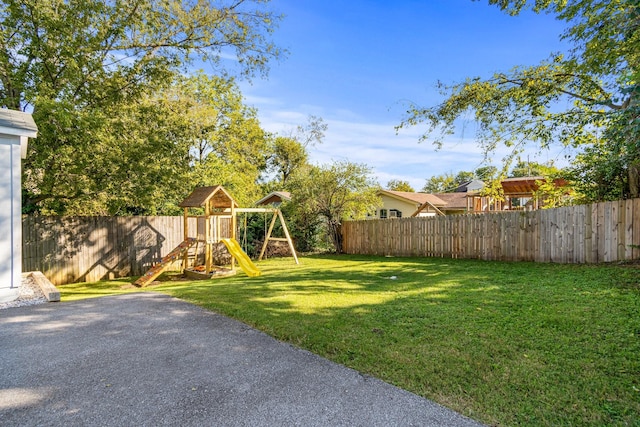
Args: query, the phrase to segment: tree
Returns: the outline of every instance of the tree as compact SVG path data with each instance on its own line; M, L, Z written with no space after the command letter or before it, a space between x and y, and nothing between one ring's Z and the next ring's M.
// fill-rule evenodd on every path
M391 179L387 184L387 189L392 191L411 192L415 192L415 191L411 185L406 181Z
M446 173L441 175L433 176L428 179L422 189L422 192L429 193L445 193L454 191L458 187L460 183L455 180L455 176L451 173Z
M272 167L276 172L283 187L286 186L289 178L294 171L307 164L308 160L308 154L305 146L295 139L290 137L284 137L280 136L275 138L273 145L273 154L270 160Z
M260 177L267 170L267 162L270 156L270 147L268 143L268 136L260 126L256 110L244 105L242 95L234 80L199 73L193 76L179 78L171 89L161 94L162 102L172 104L181 109L180 117L184 120L187 129L183 136L189 153L191 169L188 180L190 186L224 185L239 203L246 204L256 199L259 190L257 184Z
M268 39L280 18L254 4L266 3L264 0L239 0L218 2L189 0L180 2L170 1L116 0L112 1L94 0L78 1L4 0L0 6L0 73L2 106L13 109L24 109L28 103L37 109L38 103L44 99L64 100L76 106L96 105L132 96L147 88L150 83L160 81L184 64L196 59L206 60L223 71L222 56L227 53L234 54L243 74L253 75L257 72L266 72L269 59L282 54Z
M307 164L308 160L308 147L313 146L317 143L322 143L328 125L324 122L322 118L310 115L307 124L297 126L295 131L291 131L285 136L280 136L276 137L273 143L273 152L270 162L270 166L276 173L280 179L280 186L285 189L289 178L294 172Z
M556 184L555 176L551 175L546 175L543 180L537 181L538 187L534 194L534 197L540 200L544 201L544 209L552 208L571 205L575 203L576 191L571 185L567 186L560 186Z
M516 164L512 168L509 174L509 177L516 177L539 176L548 175L549 171L560 171L553 166L553 161L548 164L543 164L535 162L525 161L519 158Z
M473 174L473 179L485 180L489 180L495 178L498 173L498 169L494 166L486 166L480 167L475 170Z
M255 199L258 193L257 181L265 169L269 154L266 134L260 127L254 110L245 106L238 88L232 80L198 74L191 77L180 78L168 88L118 107L117 112L107 109L92 112L92 122L101 119L97 125L81 133L75 129L58 138L78 138L77 144L69 144L73 149L85 143L82 139L91 136L91 146L85 150L65 151L65 155L54 158L59 169L48 173L27 173L24 185L27 210L46 213L124 215L129 214L175 214L180 212L176 205L196 186L221 184L230 189L241 204ZM43 169L51 159L45 155L33 157L29 172ZM43 146L39 149L50 148L50 153L61 152L60 147ZM40 193L60 195L40 199ZM46 121L45 126L55 125L54 121Z
M150 200L172 200L173 188L178 188L182 178L176 172L188 169L187 150L176 140L185 129L175 113L167 105L159 105L150 97L145 97L123 106L114 111L106 108L99 111L73 111L67 114L63 111L47 120L40 122L40 135L55 135L56 144L35 144L42 136L33 141L30 155L25 162L23 186L25 211L30 212L38 211L44 214L78 214L82 215L148 213L154 213L155 209Z
M344 161L325 166L310 166L304 171L295 175L291 183L292 203L296 205L298 212L304 214L305 218L319 217L323 220L328 236L337 254L342 252L342 237L340 228L342 220L363 218L377 207L381 201L377 195L378 185L369 177L370 169L364 165Z
M607 144L614 143L626 149L613 151L628 154L618 161L627 173L636 173L640 158L637 142L640 132L638 102L640 91L638 76L640 55L640 3L636 0L537 0L533 2L522 0L488 0L511 14L517 14L524 8L532 6L535 11L553 13L570 25L562 38L574 43L574 49L567 55L554 54L548 60L534 66L518 66L507 72L499 72L489 78L473 77L461 83L450 85L439 82L439 86L446 98L440 105L424 108L414 104L408 107L407 115L399 127L426 124L427 128L421 139L426 139L435 133L439 133L434 140L435 145L442 144L444 136L453 132L457 119L472 110L479 125L477 138L485 151L492 151L499 143L512 148L512 158L522 151L528 141L536 141L542 149L556 143L572 146L592 147L600 145L604 135ZM640 189L634 185L625 192L634 195Z
M307 174L314 168L308 164L308 148L323 142L324 134L328 127L322 118L310 115L305 125L299 125L295 129L274 138L272 144L272 154L269 160L270 172L275 172L276 180L267 181L262 187L264 192L283 189L291 191L294 195L302 192L302 187L308 183ZM282 209L288 220L291 234L296 243L296 247L303 252L309 252L318 249L320 232L322 220L311 203L304 203L302 198L283 204Z
M620 200L627 196L630 185L628 181L631 175L625 166L626 164L624 150L619 144L608 144L603 141L599 141L591 146L585 148L576 158L572 165L567 170L567 177L573 184L578 196L576 201L583 202Z
M309 146L313 146L317 143L322 143L328 126L321 117L310 115L309 114L306 125L298 125L295 132L291 136L299 142L304 148L308 148Z
M477 168L475 173L473 172L465 171L461 171L457 173L454 179L457 184L459 185L472 180L475 179L478 174L478 170L479 171L483 170L481 168Z
M51 212L62 213L82 197L99 200L101 173L108 172L109 165L101 168L103 154L110 160L118 158L117 152L111 149L112 139L100 140L113 127L125 129L136 139L156 126L143 121L134 131L132 122L117 124L119 115L132 115L135 108L146 119L160 119L160 127L167 125L160 114L147 114L150 110L149 101L156 92L165 88L186 65L197 59L207 62L219 73L237 72L248 77L268 72L268 60L283 53L268 40L280 18L262 7L264 0L194 1L91 0L83 1L4 0L0 6L0 106L18 110L30 110L40 128L39 137L29 145L29 154L24 165L26 206ZM115 187L132 185L126 177L107 173ZM158 151L139 152L152 162ZM232 54L238 61L226 63L222 57Z
M422 191L428 193L446 193L455 191L460 185L473 179L475 176L474 172L460 171L455 176L451 173L447 173L440 175L434 176L428 179L423 187Z

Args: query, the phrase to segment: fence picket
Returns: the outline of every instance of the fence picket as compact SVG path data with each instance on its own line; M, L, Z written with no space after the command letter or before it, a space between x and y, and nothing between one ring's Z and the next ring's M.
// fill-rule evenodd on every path
M343 223L344 249L347 253L380 255L440 257L573 263L589 263L631 260L640 258L640 199L544 210L475 214L459 216L402 218L387 220L348 221ZM23 216L23 271L40 270L56 285L77 281L88 281L142 274L155 261L165 255L182 241L182 217L55 217Z
M607 202L546 210L474 214L459 216L404 218L389 220L375 220L344 222L343 227L349 230L345 235L350 242L345 245L348 253L361 254L377 252L386 255L442 257L569 263L587 263L621 261L640 258L640 199L618 202ZM377 251L370 249L374 235L382 235L383 251ZM367 233L366 237L354 237L359 233ZM363 228L357 224L367 224Z
M629 260L633 258L633 214L634 200L625 200L625 214L624 243L624 259Z

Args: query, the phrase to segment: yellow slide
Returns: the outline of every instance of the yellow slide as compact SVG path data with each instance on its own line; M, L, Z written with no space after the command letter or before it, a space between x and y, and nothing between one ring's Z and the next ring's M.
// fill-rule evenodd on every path
M228 239L222 239L222 241L226 246L229 252L237 261L240 267L249 277L258 277L261 273L257 267L250 259L240 246L238 242L234 239L226 238Z

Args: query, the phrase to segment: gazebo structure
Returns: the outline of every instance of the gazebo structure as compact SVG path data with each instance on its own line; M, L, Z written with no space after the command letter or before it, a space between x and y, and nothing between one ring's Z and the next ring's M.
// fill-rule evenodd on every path
M501 181L504 196L504 200L498 200L488 196L484 196L477 192L470 193L467 197L467 211L473 213L494 212L510 210L538 210L545 206L545 200L536 195L541 183L546 181L544 176L527 176L525 177L517 177L507 178ZM557 178L552 181L556 188L564 187L568 184L566 180L561 178Z

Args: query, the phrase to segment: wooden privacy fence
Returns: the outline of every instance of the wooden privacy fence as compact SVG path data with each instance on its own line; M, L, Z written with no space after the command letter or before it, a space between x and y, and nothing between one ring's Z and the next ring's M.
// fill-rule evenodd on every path
M93 281L121 277L141 275L155 263L183 241L183 216L87 217L23 216L23 246L22 251L23 271L41 271L53 284L58 285L81 281ZM196 229L196 221L194 217L189 226L192 231ZM223 235L230 224L222 224Z
M468 258L492 260L529 261L567 263L591 263L640 259L640 199L633 199L544 210L413 218L353 221L344 222L342 226L344 252L350 254Z

